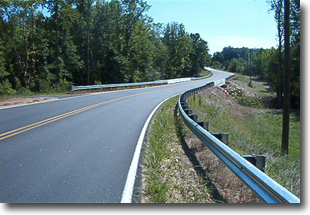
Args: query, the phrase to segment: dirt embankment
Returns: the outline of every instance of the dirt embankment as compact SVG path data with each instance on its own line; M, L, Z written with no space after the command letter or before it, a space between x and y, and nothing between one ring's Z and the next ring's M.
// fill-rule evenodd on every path
M190 132L186 133L186 141L188 146L195 156L206 173L209 180L209 185L214 188L216 192L213 194L215 198L222 199L228 203L263 203L263 201L249 188L237 177L236 177L222 161L214 155L214 153L199 140L195 135ZM237 100L233 96L228 93L226 88L216 87L212 87L204 91L197 93L213 99L213 101L209 100L210 104L216 104L223 111L235 111L239 115L249 115L257 113L258 110L253 110L239 104ZM234 85L230 85L226 87L229 88L238 89L238 86Z
M57 98L45 97L11 97L13 98L0 99L0 107L8 107L20 105L33 103L37 103L45 101L48 101L57 100Z

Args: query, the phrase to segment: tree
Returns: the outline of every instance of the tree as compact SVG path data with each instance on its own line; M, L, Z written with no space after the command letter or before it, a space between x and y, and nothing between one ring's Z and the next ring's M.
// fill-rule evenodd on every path
M198 76L200 69L204 68L210 60L210 55L208 54L209 48L208 50L208 45L206 41L202 39L198 33L194 34L190 34L190 36L192 40L193 51L190 53L191 67L190 71L188 75L189 76Z
M5 1L1 8L1 29L4 33L6 38L7 39L3 41L8 41L15 56L13 57L19 63L14 65L15 68L18 64L18 67L16 71L19 71L18 75L20 80L22 80L23 86L27 87L27 76L26 78L27 73L26 71L27 63L24 61L26 57L23 49L23 53L20 52L22 47L24 47L25 39L24 35L25 31L23 31L25 22L22 22L25 20L24 11L25 11L21 2L11 2Z
M151 63L153 59L152 54L151 56L152 50L154 48L149 37L149 30L147 26L144 22L145 21L139 21L135 26L132 37L129 44L131 48L130 51L129 55L130 59L129 64L129 68L132 72L131 71L132 76L130 77L132 81L132 82L141 81L147 81L151 80L151 74L149 74L149 71L152 71L152 67Z
M72 7L71 2L64 0L59 0L55 1L45 1L45 5L50 13L50 16L46 17L47 21L46 29L52 32L55 32L55 34L48 34L47 32L46 38L49 42L49 52L50 54L47 60L48 64L47 68L50 73L46 79L51 83L52 86L57 85L68 84L65 82L73 80L73 72L82 68L82 64L77 52L77 47L74 42L74 36L72 33L74 27L74 23L78 21L78 14Z
M84 63L84 67L85 71L84 75L86 75L86 83L88 86L91 82L90 77L90 64L91 66L90 57L91 36L90 34L93 27L93 14L94 0L76 0L75 3L76 9L79 15L80 19L78 19L78 23L76 26L79 31L80 35L78 35L78 40L79 40L81 44L79 48L80 48L80 56L83 55Z
M238 59L234 58L230 61L229 62L228 67L228 71L235 73L243 73L244 69L243 62L242 64L242 59Z
M293 96L293 101L294 106L299 107L300 94L299 96L300 89L300 55L300 0L292 0L290 6L290 41L292 59L291 64L291 83L290 92ZM279 61L278 68L278 83L279 87L277 88L278 96L278 100L281 101L282 99L282 88L283 82L282 78L283 58L282 54L283 50L283 46L284 24L284 7L283 0L270 0L266 1L270 4L271 11L274 11L275 15L275 19L277 23L277 27L278 33L277 35L279 43L278 48L278 63Z
M132 37L136 28L136 26L139 22L139 21L144 19L143 13L148 11L150 7L147 3L142 0L121 0L122 4L123 11L122 20L123 21L122 25L124 32L124 39L125 45L123 50L123 54L129 64L132 64L133 62L129 63L131 60L130 56L131 50L130 42L132 41ZM125 71L125 77L126 81L133 82L135 81L135 71L134 67L127 66L127 71Z
M164 32L163 43L167 46L168 50L168 58L165 70L165 78L170 78L186 76L191 67L189 53L193 52L192 40L189 34L185 30L184 24L179 24L175 22L167 24Z
M290 32L291 50L291 84L290 88L291 98L291 103L292 107L300 109L300 1L298 0L292 0L291 3L291 13L290 26L291 34Z
M151 17L146 16L145 13L150 7L145 0L113 0L109 1L97 0L45 0L11 1L1 1L0 10L1 21L0 26L0 79L1 89L11 93L22 91L46 92L64 89L69 82L76 85L81 85L97 83L114 83L144 81L167 78L173 78L187 76L196 76L210 59L207 42L202 39L199 34L191 34L187 33L183 24L171 23L165 26L161 23L154 23Z
M257 75L258 76L262 79L263 79L267 78L267 74L268 64L268 57L267 50L262 48L258 50L253 58L252 63L252 68L253 74Z
M155 23L151 22L149 23L150 27L150 40L153 47L151 50L152 61L153 75L153 80L157 80L162 78L165 77L165 69L168 62L169 52L168 54L168 49L167 45L163 42L163 40L162 36L164 31L163 26L161 23Z
M278 97L278 102L281 103L282 103L282 84L283 86L282 79L282 46L284 31L284 24L283 26L284 20L284 13L283 0L271 0L267 2L270 4L271 8L271 10L273 10L275 14L274 17L277 23L277 27L278 45L278 57L279 61L278 68L278 73L279 81L278 83L279 85L277 93Z
M291 70L290 65L291 67L290 60L290 2L289 0L285 0L285 22L284 26L285 32L285 42L284 49L285 47L284 58L285 63L284 68L284 89L283 110L283 114L282 135L282 142L281 153L284 154L288 154L289 142L289 132L290 110L290 72Z

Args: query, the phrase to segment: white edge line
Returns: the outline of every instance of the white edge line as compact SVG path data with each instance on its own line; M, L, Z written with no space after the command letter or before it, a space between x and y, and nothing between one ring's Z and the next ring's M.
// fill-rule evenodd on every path
M141 149L148 126L153 116L157 110L163 103L171 98L181 94L177 94L168 98L164 100L159 104L158 104L149 116L146 121L143 127L141 132L137 143L132 161L128 172L126 181L122 196L121 203L132 203L132 197L134 186L140 156Z

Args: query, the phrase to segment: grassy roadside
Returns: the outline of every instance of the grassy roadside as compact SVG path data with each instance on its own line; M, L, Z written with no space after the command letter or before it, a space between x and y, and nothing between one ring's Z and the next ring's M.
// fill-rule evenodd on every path
M11 99L11 98L26 97L32 97L43 96L47 96L60 95L65 94L68 92L66 91L61 91L57 92L43 93L26 92L24 93L19 93L7 95L0 95L0 100Z
M178 97L175 97L165 102L155 115L152 121L148 135L147 141L144 147L142 169L143 180L142 178L141 198L143 203L201 203L214 202L209 191L204 178L198 176L192 163L187 155L182 142L182 129L179 125L181 119L176 110L176 106Z
M208 89L191 98L189 104L194 113L199 115L200 120L209 121L210 125L210 131L216 133L220 132L229 133L230 142L229 146L238 153L242 155L251 154L266 155L266 174L296 195L300 197L300 118L298 114L291 114L290 125L290 147L288 156L281 156L282 114L280 110L264 108L263 99L254 99L255 103L250 102L253 97L260 98L271 96L263 90L261 83L254 81L254 86L257 85L254 89L241 85L243 95L239 95L232 91L227 93L227 88L234 88L235 84L242 81L240 78L230 84L224 89L219 87ZM244 85L246 80L244 79Z
M151 123L144 149L142 167L142 184L140 188L139 194L142 203L213 203L217 202L222 203L226 202L233 203L260 203L260 199L235 176L231 173L225 165L221 163L215 155L203 144L195 136L185 125L178 113L176 104L178 98L175 97L165 102L155 115Z
M165 102L155 115L152 122L144 148L142 169L142 185L140 191L141 201L145 203L156 203L185 202L189 203L208 202L253 203L263 203L260 199L229 170L193 133L186 128L176 109L177 98L175 97ZM225 88L213 87L200 92L189 99L189 104L194 113L198 115L200 121L210 121L210 131L216 133L220 132L229 133L229 146L241 155L254 154L266 156L266 172L269 176L300 198L300 124L299 115L292 114L291 118L290 141L290 155L282 157L280 153L282 116L280 110L264 108L265 99L255 99L252 104L253 98L261 98L272 97L273 93L268 91L264 83L259 81L252 81L252 87L247 86L248 77L239 77L232 80ZM230 93L228 89L241 90L246 103L240 102L237 94Z

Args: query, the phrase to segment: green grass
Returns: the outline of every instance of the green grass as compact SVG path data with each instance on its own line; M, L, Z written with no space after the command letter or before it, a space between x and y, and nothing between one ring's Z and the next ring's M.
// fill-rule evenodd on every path
M175 110L178 99L178 97L174 97L165 102L156 113L152 121L148 134L147 140L144 146L143 160L142 164L143 168L142 175L144 180L140 194L143 201L141 202L152 203L203 203L211 201L210 195L202 179L198 177L193 169L193 167L183 151L178 134L178 128L181 118L177 116Z
M253 92L257 94L259 95L257 96L263 96L267 94L268 94L272 93L266 89L266 87L268 83L265 81L259 80L261 81L254 81L258 78L256 77L252 77L251 83L251 87L249 86L250 78L249 76L237 74L234 78L236 83L241 86L247 89L249 89Z
M5 99L17 97L26 97L39 96L56 95L65 94L68 92L65 90L60 90L56 91L54 90L43 92L32 92L28 90L23 90L18 92L17 92L13 94L0 94L0 99Z
M189 98L188 102L194 113L198 115L199 121L208 121L210 124L210 132L215 133L221 132L229 134L229 146L238 153L242 155L249 155L254 154L266 156L266 174L296 195L300 197L300 117L292 114L290 122L290 142L289 155L285 156L281 156L281 138L282 114L270 113L269 109L260 109L260 111L252 107L258 107L263 108L262 102L250 96L248 99L254 103L253 105L243 106L232 100L220 90L212 92L207 90ZM210 202L210 198L208 198L208 189L201 178L195 179L196 184L188 178L189 172L184 171L190 168L190 166L183 157L181 135L187 138L193 138L188 132L179 116L176 118L175 107L177 100L177 96L165 102L155 115L148 133L148 138L144 147L143 160L143 172L144 184L142 190L142 195L146 202L162 203L173 202ZM263 82L259 82L253 81L253 91L259 92L266 89ZM247 88L248 77L241 76L242 83ZM260 92L266 96L270 96L270 93ZM186 176L181 180L176 176Z
M209 121L210 125L210 131L214 133L222 132L229 133L229 146L238 153L242 155L249 155L254 154L266 156L266 174L288 189L292 191L295 195L300 196L300 124L299 117L291 115L290 126L289 156L281 156L282 114L276 114L267 113L257 114L253 114L253 109L244 107L239 111L233 111L235 107L231 106L227 101L214 98L216 96L206 93L208 89L204 92L189 99L189 105L195 114L198 114L199 120Z

